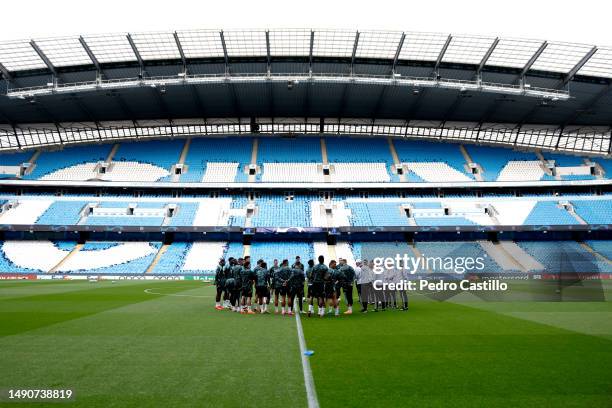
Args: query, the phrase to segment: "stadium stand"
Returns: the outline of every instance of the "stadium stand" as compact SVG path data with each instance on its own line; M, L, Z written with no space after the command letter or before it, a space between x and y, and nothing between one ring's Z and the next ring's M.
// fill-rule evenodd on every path
M186 242L175 242L168 246L162 256L149 273L154 274L181 274L183 266L187 252L190 250L190 244Z
M401 162L405 164L411 173L417 176L417 180L423 180L427 182L458 181L469 181L473 180L473 176L465 172L466 161L462 155L458 145L454 144L435 143L423 141L401 140L395 140L394 145Z
M47 209L36 222L37 224L48 225L76 225L81 218L81 212L87 203L86 201L54 201Z
M610 224L612 221L612 204L609 200L604 201L574 200L572 203L577 214L585 221L590 224Z
M492 259L488 256L486 252L480 244L476 242L461 242L417 242L416 247L420 252L423 257L440 258L442 259L451 257L454 260L470 258L475 260L479 257L484 267L482 270L475 269L471 271L466 270L464 265L455 264L454 270L449 270L436 261L429 263L431 272L450 273L454 272L460 274L468 272L498 273L504 270Z
M278 259L279 263L284 259L288 259L290 266L294 261L296 256L300 256L304 265L308 259L312 259L315 257L312 243L304 242L260 242L256 241L251 243L250 248L251 260L254 265L258 259L265 259L271 267L273 259Z
M183 265L181 270L185 273L202 274L210 274L216 267L220 258L223 257L227 247L227 243L215 241L211 241L207 242L194 242L188 246Z
M529 177L537 177L539 173L534 173L533 167L541 165L534 153L519 152L515 150L504 148L484 146L466 145L464 146L473 161L481 167L483 179L487 181L497 181L499 177L504 176L501 180L534 180ZM525 173L521 170L521 165L527 166L530 170ZM511 162L515 162L508 170L504 172L505 168ZM540 180L544 173L542 170L542 175L535 180Z
M532 211L524 222L524 225L565 225L578 224L578 221L570 215L568 211L561 207L555 202L546 201L544 202L538 202Z
M209 169L213 172L205 179L213 182L217 180L222 181L232 181L241 182L246 181L246 176L242 170L242 167L250 162L252 150L252 138L245 138L230 137L226 138L195 138L191 140L190 147L184 162L188 170L180 175L180 182L200 182L204 180L205 175L208 171L207 163L238 163L236 169L235 178L230 180L233 166L214 166Z
M98 162L106 160L112 147L109 143L104 145L93 145L68 147L58 151L47 151L43 152L38 156L33 171L25 176L26 179L59 180L89 180L97 177L95 170Z
M281 227L310 226L310 207L309 202L306 198L297 197L288 202L284 197L278 196L270 196L265 198L257 199L256 202L257 209L254 216L251 218L252 222L251 226L256 227L268 227L273 226L283 228Z
M165 170L166 177L159 177L156 181L170 181L168 176L173 165L177 164L182 149L185 142L184 140L157 140L153 141L142 141L131 143L122 143L116 153L113 159L114 165L111 171L114 178L121 177L122 180L145 181L151 181L146 172L138 171L144 168L141 164L147 164L158 167ZM117 176L118 171L122 172L121 176ZM120 162L123 166L117 166Z
M276 137L260 137L258 143L258 148L257 161L262 164L271 163L294 163L298 164L305 163L322 163L321 141L319 137L282 138Z
M554 273L583 272L581 273L612 272L612 264L604 261L598 258L593 254L589 252L578 243L574 241L524 241L516 243L522 248L542 264L547 272Z

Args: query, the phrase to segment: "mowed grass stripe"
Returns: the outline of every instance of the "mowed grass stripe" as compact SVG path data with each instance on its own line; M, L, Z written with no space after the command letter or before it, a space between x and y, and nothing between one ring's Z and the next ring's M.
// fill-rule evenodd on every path
M387 407L392 406L438 406L481 407L514 405L521 406L609 406L612 384L608 374L612 361L612 349L608 340L447 302L437 303L422 297L412 296L410 312L390 311L338 318L334 317L302 319L307 343L316 353L310 360L321 407L334 406L341 400L345 406Z
M242 315L226 311L214 311L214 299L199 297L214 295L214 288L197 282L149 282L149 287L160 293L192 295L180 297L146 294L142 285L132 286L132 295L139 300L144 295L149 301L140 301L0 339L0 349L3 354L3 364L0 368L0 386L50 386L75 388L77 395L74 407L141 407L146 406L183 407L306 406L306 399L294 319L277 316ZM75 300L74 307L88 308L88 300ZM121 298L130 296L121 290ZM13 383L5 384L5 379L10 379Z
M42 295L60 293L90 289L96 289L100 287L95 284L85 281L56 280L36 281L23 281L0 281L0 302L9 299L13 299L21 297L35 296Z
M144 294L143 289L151 286L150 282L119 281L115 284L108 282L89 283L75 282L70 285L59 283L61 290L48 293L13 297L9 295L0 299L0 336L14 335L20 333L69 320L80 318L136 302L153 300L157 295ZM180 286L174 286L168 290L185 290Z

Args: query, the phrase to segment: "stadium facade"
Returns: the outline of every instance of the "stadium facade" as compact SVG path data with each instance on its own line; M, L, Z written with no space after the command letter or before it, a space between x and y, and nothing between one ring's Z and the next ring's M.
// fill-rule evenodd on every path
M126 33L0 42L0 187L1 273L30 275L195 276L209 276L219 257L251 255L255 258L312 257L319 253L354 260L371 251L370 242L377 242L377 251L463 256L488 255L486 272L528 274L580 272L611 276L612 254L609 232L611 201L612 48L594 45L432 33L313 30L202 30L158 33Z

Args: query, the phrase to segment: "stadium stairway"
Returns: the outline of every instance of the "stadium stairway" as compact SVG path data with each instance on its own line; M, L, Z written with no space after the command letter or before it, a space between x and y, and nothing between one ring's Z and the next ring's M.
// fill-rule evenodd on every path
M520 269L529 270L543 270L544 266L513 241L499 241L500 247L513 259L523 267Z
M396 168L397 169L401 167L402 167L401 160L400 160L394 145L392 137L388 137L388 142L391 155ZM406 182L406 175L404 171L402 171L402 174L398 174L398 175L400 182Z
M178 160L177 165L179 165L183 166L185 162L185 160L188 154L191 143L191 138L187 138L185 141L184 145ZM172 177L171 181L174 182L178 182L182 174L177 174L176 169L176 165L172 167L171 171ZM184 168L183 167L182 172L187 171L189 170Z
M326 139L322 137L320 140L322 159L322 163L324 166L328 166L329 164L327 149ZM329 174L324 175L324 182L328 183L331 182L331 175Z
M257 162L258 150L259 142L258 138L253 138L252 145L252 149L250 165L255 167L257 170ZM258 171L256 170L255 174L250 174L250 171L248 177L248 182L253 183L251 182L256 182L257 176Z
M501 267L505 270L518 270L524 272L528 270L509 254L499 242L495 242L482 240L478 242L481 246L492 259Z
M70 252L53 267L47 272L49 273L54 273L67 261L83 248L84 244L77 244Z
M591 253L598 258L605 262L612 265L612 261L602 254L596 251L590 246L587 243L583 242L579 242L580 246L590 253Z
M548 161L539 150L535 150L534 152L536 156L541 163L542 167L544 170L546 175L553 177L551 172L548 167ZM558 175L553 179L557 180L561 180L560 176Z
M111 149L106 159L106 163L111 163L115 156L120 146L120 144L119 143L115 143Z
M160 248L148 267L145 271L145 274L150 274L158 263L162 257L163 255L168 249L170 245L168 244L163 244Z
M472 159L464 145L459 145L459 149L466 162L466 166L469 170L470 163L474 163ZM474 177L475 177L476 181L484 181L483 177L482 176L482 170L479 165L477 165L478 171L477 173L473 173Z

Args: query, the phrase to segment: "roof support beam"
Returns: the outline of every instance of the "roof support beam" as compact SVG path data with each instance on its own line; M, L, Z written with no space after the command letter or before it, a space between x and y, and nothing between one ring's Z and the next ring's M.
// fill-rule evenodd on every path
M517 77L518 82L523 83L524 83L524 79L527 73L531 68L536 61L548 46L548 42L544 41L536 51L527 62L523 68L518 78Z
M476 74L477 77L480 78L481 72L485 65L488 60L497 46L499 42L499 37L497 37L493 42L483 57L477 69Z
M12 76L10 73L1 62L0 65L0 72L5 80L10 81L14 78Z
M187 61L184 52L183 48L178 35L176 31L173 34L174 39L180 55L183 67L184 74L185 73L187 73Z
M265 30L266 46L266 55L267 69L267 73L270 74L271 70L271 58L270 45L269 30Z
M129 43L136 57L140 67L141 71L141 76L145 74L146 72L144 62L139 51L136 46L135 42L134 42L130 33L129 32L126 36Z
M314 38L315 34L313 30L311 30L310 35L309 57L309 72L311 75L312 71L313 55L314 42Z
M588 61L597 51L598 50L596 46L593 46L585 56L571 69L565 77L563 81L561 86L565 86L572 80L575 75Z
M49 59L36 43L34 40L31 40L30 43L31 46L43 61L47 67L52 73L56 78L57 76L57 71L55 67Z
M359 41L360 33L361 32L357 31L355 36L352 53L351 60L350 70L350 74L353 75L354 71L354 64L357 50Z
M223 50L224 55L225 71L226 75L229 75L229 59L225 40L224 35L224 33L221 29L220 34L220 38Z
M392 74L395 74L395 72L400 53L406 36L404 32L403 31L395 53L392 65Z
M439 75L439 67L446 52L452 40L452 35L449 35L446 40L444 45L441 50L436 60L433 73L436 77Z
M98 60L95 55L92 51L89 46L86 42L83 36L79 36L79 41L86 52L99 73L101 73L101 66Z

